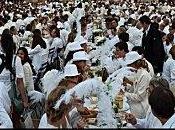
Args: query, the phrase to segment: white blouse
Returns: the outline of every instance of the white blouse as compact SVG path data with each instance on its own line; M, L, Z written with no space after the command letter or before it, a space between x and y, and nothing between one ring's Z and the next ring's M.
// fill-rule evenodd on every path
M5 85L8 91L11 89L11 83L10 76L11 72L5 68L4 68L0 75L0 82L3 82ZM16 74L16 78L24 78L24 72L23 67L21 61L21 60L17 55L16 57L15 68ZM13 57L12 66L14 66L14 64L15 54Z
M32 59L32 63L36 72L38 72L38 71L43 63L45 62L43 61L47 61L47 58L45 59L43 59L45 54L48 55L48 50L46 49L41 48L40 44L39 46L38 44L35 48L30 50L29 53L29 54ZM49 56L45 56L47 57Z
M26 88L28 92L34 90L34 84L33 77L33 73L30 65L27 61L23 66L24 72L24 83Z

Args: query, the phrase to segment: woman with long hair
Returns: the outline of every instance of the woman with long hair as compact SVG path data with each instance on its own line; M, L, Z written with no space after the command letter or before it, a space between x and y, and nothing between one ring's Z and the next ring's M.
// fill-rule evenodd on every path
M46 49L47 47L45 42L42 38L41 35L41 31L39 29L35 29L33 32L33 39L31 47L31 51L30 49L29 54L32 59L32 63L36 72L37 73L43 63L42 56L43 55L48 53L47 49Z
M30 91L34 90L33 74L35 74L35 71L33 67L31 59L29 58L27 49L24 47L20 47L17 52L17 54L21 59L22 65L23 65L25 81L24 79L25 83L24 81L25 85L25 87L28 93L28 91Z
M12 100L13 99L15 94L16 94L13 90L16 89L18 90L17 93L17 96L20 98L23 105L23 107L27 108L28 106L28 100L24 86L24 82L23 81L24 77L24 73L21 61L21 59L17 56L15 54L16 47L13 41L13 38L11 34L3 32L1 39L1 43L2 53L3 54L5 58L4 59L4 68L1 73L0 76L0 81L4 83L7 88L6 88L8 92L12 102L12 104L14 100ZM12 113L12 118L14 118L16 119L12 119L15 126L13 127L17 128L21 126L18 125L20 124L18 119L20 116L21 115L17 115L21 113L14 113L17 114L15 117L13 117L13 111ZM11 80L15 80L16 77L16 87L18 88L12 88L15 87L12 82L14 82ZM6 30L4 30L7 32L10 32ZM15 107L12 105L14 108L15 111Z

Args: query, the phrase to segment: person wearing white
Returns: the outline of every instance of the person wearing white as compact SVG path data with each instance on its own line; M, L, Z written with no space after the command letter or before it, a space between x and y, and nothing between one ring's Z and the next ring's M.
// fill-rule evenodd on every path
M143 66L139 63L144 62L146 61L142 60L142 56L137 53L138 52L132 51L128 53L127 52L125 59L124 57L125 63L126 65L134 68L138 70L137 71L134 75L126 77L128 80L132 82L130 87L134 88L132 93L128 92L121 92L126 96L128 100L128 104L130 105L130 109L133 114L138 118L145 118L148 108L147 96L146 89L149 85L150 79L151 81L151 77L150 75L146 69L145 66Z
M11 105L11 101L4 83L0 82L0 127L3 128L13 128L13 124L11 120L9 115L11 111L10 109Z
M61 91L62 90L58 90L61 88L67 90L71 89L73 87L78 83L76 83L78 80L78 75L79 75L76 65L73 64L69 64L65 66L64 70L64 74L65 78L63 79L62 80L59 84L58 86L60 86L58 87L56 86L54 87L56 88L52 90L49 94L49 95L54 92L59 91L57 90ZM39 128L58 128L54 126L49 123L48 120L49 120L46 113L42 116L42 117L40 121ZM69 122L73 122L71 120L71 118L77 118L75 117L70 117L73 116L74 113L77 113L77 109L71 109L73 110L69 111L68 115L65 116L66 122L67 125L66 128L72 128L74 123L71 123L71 126ZM66 85L67 83L66 87L63 81L64 80L66 80ZM57 99L60 100L58 99L62 96L60 95L59 95L60 97ZM62 86L64 85L64 87L61 87ZM66 116L69 116L69 118L67 117ZM76 120L75 122L77 122ZM49 99L49 96L48 97Z
M43 62L42 59L42 55L47 54L47 50L43 48L42 49L40 45L37 45L37 46L29 51L29 54L32 59L32 63L34 67L36 72L38 72L38 71L40 68Z
M127 113L126 116L126 120L127 122L132 124L134 127L139 128L160 128L162 125L159 119L153 115L153 114L150 107L149 108L147 112L146 117L143 119L135 118L135 116L131 114ZM160 87L164 88L169 89L169 84L167 80L163 78L159 77L161 78L152 78L149 84L149 88L148 86L147 90L149 96L155 87Z
M123 65L124 67L123 60L123 59L128 52L129 52L128 48L127 43L121 42L119 42L115 44L115 51L113 52L114 54L114 56L109 58L109 57L104 59L103 61L102 59L102 62L106 68L109 74L111 74L117 70L118 69L122 67Z
M17 54L21 59L22 61L24 73L24 81L25 87L27 91L27 92L35 90L34 89L34 88L33 73L31 67L29 63L30 62L29 59L27 49L23 47L22 47L18 49Z
M162 125L160 128L175 128L175 114L174 110L175 106L175 98L173 94L170 89L166 89L158 86L159 87L154 88L150 95L148 100L151 107L151 110L155 117L157 117L160 121Z
M175 80L175 66L174 68L175 64L175 59L174 61L175 57L175 46L174 46L170 49L170 53L172 57L173 58L168 58L166 62L164 63L162 77L166 79L170 84L173 84Z

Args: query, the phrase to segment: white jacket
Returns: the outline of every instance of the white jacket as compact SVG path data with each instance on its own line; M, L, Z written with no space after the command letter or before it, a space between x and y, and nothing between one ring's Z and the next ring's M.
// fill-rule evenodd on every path
M149 105L148 104L148 99L146 89L149 85L150 79L151 81L151 77L150 75L145 69L142 68L136 71L138 72L136 74L129 77L127 78L132 81L133 81L134 85L130 87L133 87L133 93L125 92L125 96L126 96L128 100L128 104L130 105L130 109L133 114L138 118L142 118L141 119L145 118Z

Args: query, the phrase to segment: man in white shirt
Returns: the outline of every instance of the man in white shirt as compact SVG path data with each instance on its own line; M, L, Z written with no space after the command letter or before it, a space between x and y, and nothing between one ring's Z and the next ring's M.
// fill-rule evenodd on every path
M149 104L150 104L153 115L159 119L162 125L161 128L175 128L175 114L174 110L175 106L175 98L172 92L171 91L171 90L160 87L158 87L154 88L154 89L150 95L148 101L149 99Z

